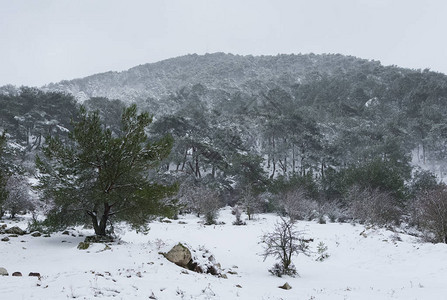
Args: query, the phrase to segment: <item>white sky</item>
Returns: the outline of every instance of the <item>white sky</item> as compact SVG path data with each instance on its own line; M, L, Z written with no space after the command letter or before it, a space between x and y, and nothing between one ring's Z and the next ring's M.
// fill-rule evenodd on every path
M434 70L447 73L447 0L215 0L0 0L0 86L6 84L40 86L47 83L82 77L105 71L121 71L137 65L191 53L202 54L216 52L256 55L286 53L342 53L370 59L380 60L385 65L394 64L399 66Z

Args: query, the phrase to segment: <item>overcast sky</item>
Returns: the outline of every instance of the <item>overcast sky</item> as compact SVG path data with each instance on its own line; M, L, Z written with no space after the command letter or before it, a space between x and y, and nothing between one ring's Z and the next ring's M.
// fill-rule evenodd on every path
M15 0L0 0L0 86L6 84L40 86L51 82L82 77L101 72L125 70L133 66L191 53L200 54L218 52L256 55L286 53L341 53L380 61L386 65L392 64L413 68L427 68L447 74L447 0L441 0L227 0Z

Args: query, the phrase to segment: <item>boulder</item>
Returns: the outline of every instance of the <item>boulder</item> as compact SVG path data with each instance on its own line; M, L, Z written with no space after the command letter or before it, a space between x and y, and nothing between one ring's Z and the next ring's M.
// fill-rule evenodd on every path
M182 267L194 272L199 273L203 273L210 274L214 276L223 277L227 277L222 271L220 263L216 262L216 260L212 254L207 250L203 248L196 250L193 249L192 251L187 247L180 243L172 248L168 253L161 253L165 258L174 263Z
M15 272L11 275L13 276L20 277L22 276L22 273L20 272Z
M5 233L9 234L13 234L22 235L26 234L26 231L25 231L20 228L16 226L9 228L5 230Z
M0 276L8 276L9 275L6 269L2 267L0 267Z
M35 277L40 277L41 276L40 273L34 272L30 272L28 276Z
M0 240L6 242L10 240L9 237L5 237Z
M287 290L293 289L292 288L287 282L283 285L281 286L279 286L279 288Z
M181 267L188 268L188 264L192 261L192 256L190 250L186 247L180 243L176 245L167 253L161 253L163 254L165 258Z
M34 232L30 235L33 237L40 237L42 234L39 232Z

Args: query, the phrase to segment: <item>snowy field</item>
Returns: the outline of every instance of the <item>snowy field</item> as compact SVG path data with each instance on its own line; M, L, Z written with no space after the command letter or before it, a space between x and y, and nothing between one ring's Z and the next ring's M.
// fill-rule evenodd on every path
M258 215L256 220L247 222L248 226L234 226L230 208L220 210L219 220L227 224L212 226L203 226L195 216L183 216L171 223L157 222L151 223L149 233L145 235L118 228L123 242L110 244L106 249L105 244L95 244L86 250L78 250L77 245L85 238L78 235L91 235L92 231L81 229L71 230L71 235L53 234L49 237L34 237L30 235L11 237L9 242L0 242L0 266L7 269L9 276L0 277L0 299L89 299L104 298L127 299L354 299L447 299L447 244L423 244L413 237L385 230L357 225L332 223L298 222L298 229L306 231L308 236L315 240L309 245L313 253L309 256L300 255L293 261L301 277L274 277L268 271L275 261L269 258L264 262L261 256L262 246L259 241L262 234L271 230L278 217L274 215ZM185 270L167 261L159 252L168 250L180 241L196 249L204 247L209 250L227 273L227 279ZM324 242L328 247L329 258L322 262L316 261L318 242ZM16 225L26 229L26 219L17 223L4 219L0 224L6 223L10 227ZM278 289L286 282L292 286L291 290ZM30 271L42 274L40 278L27 276ZM23 277L10 276L15 271L22 272Z

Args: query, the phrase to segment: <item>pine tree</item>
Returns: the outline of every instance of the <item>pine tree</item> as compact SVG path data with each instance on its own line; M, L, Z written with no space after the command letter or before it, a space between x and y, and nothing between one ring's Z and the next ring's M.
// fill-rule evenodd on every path
M143 226L152 215L171 213L175 202L162 200L175 195L178 186L165 186L151 182L149 175L151 169L156 168L158 163L169 154L173 141L169 135L156 142L149 142L145 130L152 120L148 113L137 114L136 104L124 109L121 120L121 129L115 132L101 124L99 112L88 112L85 108L81 107L78 119L73 125L73 130L69 135L69 143L65 143L58 138L49 138L43 152L43 157L37 157L36 164L39 170L39 187L44 198L52 203L52 208L47 217L47 223L60 228L72 224L92 224L96 235L107 235L106 227L111 218L127 221L134 226Z
M3 214L3 204L6 199L7 199L8 195L7 188L6 190L6 185L8 178L7 169L4 160L4 150L6 146L6 132L3 132L0 136L0 218Z

